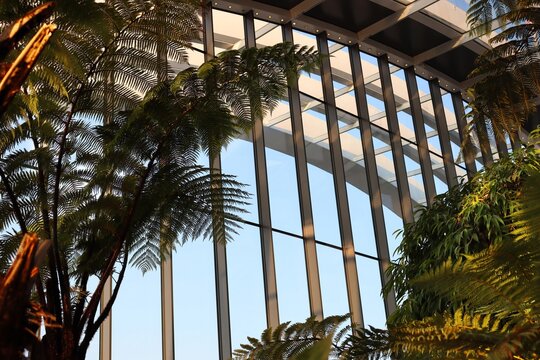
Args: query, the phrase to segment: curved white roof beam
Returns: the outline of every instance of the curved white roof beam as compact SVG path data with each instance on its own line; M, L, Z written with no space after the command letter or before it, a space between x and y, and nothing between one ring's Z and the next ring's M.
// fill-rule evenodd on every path
M356 118L356 101L354 97L349 57L347 51L339 51L344 47L339 44L334 44L330 47L333 79L338 88L335 92L337 107L355 116L340 113L339 119L342 124L341 133L342 150L347 171L358 172L363 171L363 157L360 139L346 132L359 124ZM308 156L311 164L328 172L332 172L327 134L326 123L324 119L325 109L321 102L323 98L322 86L316 73L312 77L301 75L298 86L315 99L302 95L305 142L309 152L318 156ZM386 144L376 150L377 164L384 204L399 215L400 208L392 159L383 156L385 152L391 151L388 134L374 126L373 136ZM286 144L292 144L290 124L289 106L282 102L264 121L265 126L266 146L294 157L292 148ZM241 15L234 14L220 11L214 18L214 38L218 53L227 49L241 49L244 45L244 29ZM266 46L281 42L282 36L279 25L256 20L255 25L258 46ZM377 66L365 60L361 60L368 94L382 102L382 94ZM407 90L405 81L394 74L391 78L398 111L410 113ZM419 175L419 169L409 171L409 185L414 203L420 203L425 201L424 187L411 176ZM423 107L424 119L427 125L436 129L433 107L430 100L430 95L419 90L421 98L425 103ZM375 104L369 103L370 123L388 129L384 108L378 108ZM435 175L445 182L444 165L440 157L431 155ZM295 43L311 45L315 43L313 36L295 31ZM413 129L400 122L401 136L415 143L415 134ZM364 176L350 176L351 185L367 192ZM452 110L445 108L450 131L458 126ZM408 146L404 146L404 154L418 164L418 152L413 150ZM440 154L440 150L429 144L431 152ZM436 131L430 133L427 137L436 135ZM455 143L459 145L459 139L452 139ZM390 70L399 70L397 66Z

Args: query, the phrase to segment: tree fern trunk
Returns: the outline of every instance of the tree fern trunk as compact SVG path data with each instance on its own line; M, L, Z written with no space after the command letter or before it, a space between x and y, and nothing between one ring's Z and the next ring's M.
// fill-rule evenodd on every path
M39 240L35 234L26 234L23 239L16 257L12 265L4 278L0 280L0 359L14 359L19 358L27 338L26 329L28 325L27 311L29 307L29 301L33 280L37 273L37 269L35 266L34 259L38 246Z

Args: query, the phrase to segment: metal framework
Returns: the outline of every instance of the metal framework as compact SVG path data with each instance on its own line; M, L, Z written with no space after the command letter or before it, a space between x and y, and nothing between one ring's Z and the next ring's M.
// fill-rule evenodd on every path
M237 141L252 142L254 164L240 164L252 167L256 176L257 223L245 225L257 227L260 241L266 324L270 328L290 319L280 318L279 291L273 233L278 232L302 242L310 314L320 319L328 305L321 294L321 267L317 247L325 247L339 251L344 271L348 309L353 323L367 327L364 296L359 289L373 281L387 284L386 271L391 261L392 250L387 226L394 221L392 214L400 217L400 226L414 221L413 208L418 205L430 205L438 190L436 185L441 182L451 186L458 184L457 169L462 169L471 178L477 170L477 164L486 165L493 161L492 148L504 155L509 151L505 142L493 140L476 155L466 154L463 165L455 164L451 145L461 145L467 124L464 103L458 85L450 91L447 77L437 78L438 71L422 74L426 67L413 67L447 51L457 44L478 41L464 35L412 57L396 57L368 38L409 18L424 18L426 9L438 0L417 0L405 5L386 0L376 2L393 9L394 13L355 33L347 32L329 35L337 26L306 18L306 13L322 4L325 0L303 0L287 11L258 1L240 0L223 2L206 1L202 11L203 38L200 44L206 61L223 50L267 45L285 40L301 45L315 44L323 57L321 67L313 77L303 76L288 88L287 105L280 105L268 119L255 118L252 131ZM294 234L273 225L271 207L272 192L269 186L270 167L267 157L268 148L293 157L297 180L296 187L301 226L301 234ZM220 360L230 359L235 345L231 339L232 332L229 264L227 260L227 245L215 243L213 247L217 338ZM315 227L321 226L314 214L313 192L320 191L310 187L309 165L328 173L333 182L333 194L329 194L328 201L335 201L339 230L339 246L316 238ZM163 259L161 271L162 341L162 359L184 358L175 348L174 298L172 277L174 265L169 258ZM364 238L353 230L353 225L363 220L353 214L349 191L360 191L368 197L370 214L373 238ZM242 15L242 27L237 34L224 34L215 32L215 25L225 13L217 7ZM111 319L101 327L100 360L111 360ZM367 278L358 260L359 256L377 262L378 278ZM387 317L396 309L395 295L391 292L380 301ZM219 177L221 173L221 157L217 155L209 160L212 175ZM374 243L375 254L361 252L357 245L362 241ZM317 30L310 34L299 29L300 25L308 22ZM318 152L318 159L308 159L307 148ZM451 93L451 106L444 103L442 95ZM410 116L410 123L400 118L400 113ZM420 77L426 78L428 86L421 86ZM351 174L365 173L365 177L358 176L348 177L349 170ZM351 129L359 131L359 138L350 134ZM317 31L321 25L328 25L325 31ZM343 36L342 42L334 42L339 34ZM384 156L391 152L392 160Z

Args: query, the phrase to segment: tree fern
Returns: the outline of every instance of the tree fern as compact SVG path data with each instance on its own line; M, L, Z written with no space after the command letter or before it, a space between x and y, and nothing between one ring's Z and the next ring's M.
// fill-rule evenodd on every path
M490 42L494 47L478 58L475 70L469 76L475 80L470 93L473 98L470 116L472 123L472 127L478 126L491 128L497 138L502 139L508 134L514 141L518 139L518 134L530 114L537 111L533 101L540 93L540 62L537 39L539 35L538 26L540 19L537 0L472 0L468 12L468 20L474 34L481 35L488 33L502 23L502 28L499 33L491 35Z
M233 138L249 129L255 116L260 117L272 110L285 93L288 82L301 70L309 70L316 66L318 56L315 50L284 44L264 49L226 52L198 68L188 68L179 74L172 73L168 63L185 61L190 41L199 37L198 0L110 0L100 3L90 0L59 0L52 18L59 28L22 90L4 114L0 127L0 230L4 234L1 240L0 269L5 268L14 255L19 234L30 229L53 244L37 285L44 307L63 329L50 328L42 341L51 358L82 358L99 327L109 313L129 263L146 272L157 267L163 255L168 255L177 244L197 238L210 238L219 242L231 241L249 195L238 181L227 175L216 176L214 170L196 165L201 151L214 156ZM6 24L40 1L25 0L0 4L0 24ZM105 283L111 275L116 280L110 302L98 306ZM87 288L89 278L95 275L99 280L96 290L91 294Z

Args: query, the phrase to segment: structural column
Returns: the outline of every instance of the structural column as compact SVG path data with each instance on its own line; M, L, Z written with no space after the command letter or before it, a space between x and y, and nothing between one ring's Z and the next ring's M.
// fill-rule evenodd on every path
M485 127L482 125L476 127L476 130L479 141L480 148L484 165L484 167L487 167L494 163L493 155L491 150L491 146L488 133Z
M381 85L387 120L394 163L397 181L397 186L400 198L402 217L405 223L411 223L414 221L412 204L408 182L408 177L404 157L399 126L399 122L396 109L396 105L387 55L383 55L378 58L379 69Z
M115 101L114 96L115 77L114 74L114 64L112 61L108 61L107 66L109 69L106 73L104 84L104 102L103 106L104 114L104 125L110 124L113 120L114 116ZM112 318L113 310L111 309L107 317L100 326L99 339L99 352L100 360L112 360ZM113 290L113 280L112 275L106 280L100 299L100 310L102 310L110 300ZM105 193L111 193L111 188L106 188Z
M232 356L232 348L230 320L227 267L226 244L220 242L214 241L213 245L214 249L214 263L216 290L217 323L218 331L219 355L220 360L229 360ZM204 49L206 61L213 59L215 55L211 1L205 1L202 12ZM214 156L211 156L210 163L211 172L212 176L221 177L221 159L219 153ZM220 226L221 221L214 221L214 231L220 231L215 227Z
M323 311L315 238L308 174L307 159L305 145L301 104L298 83L288 88L291 118L292 132L299 196L301 215L302 229L308 286L310 309L311 315L319 319L323 319ZM293 43L293 34L291 22L283 26L283 31L284 41Z
M112 315L113 313L112 308L108 316L100 326L99 339L100 339L99 346L99 360L112 360ZM110 299L112 295L112 277L109 277L106 282L101 296L100 303L100 308L103 309Z
M500 158L508 156L508 150L506 142L502 139L499 139L496 135L495 140L496 138L496 144L499 155Z
M350 214L346 189L346 181L341 148L340 135L331 70L330 56L328 47L327 34L323 33L317 36L318 48L322 56L320 71L325 104L327 128L333 174L334 185L337 204L339 223L347 289L348 294L349 306L353 323L363 327L363 319L360 294L352 230L350 219Z
M276 328L279 324L279 316L275 267L271 220L270 213L270 203L265 151L264 132L263 118L254 118L252 131L254 151L257 189L258 206L263 266L264 283L265 289L267 323L268 327ZM257 46L256 45L253 11L249 11L244 17L245 24L246 46L248 48Z
M173 271L172 254L162 255L160 271L161 275L161 309L162 317L161 321L162 329L162 360L174 360L174 321L173 288Z
M438 79L434 79L429 82L430 91L432 99L438 135L440 141L448 188L450 188L458 184L456 171L452 151L446 118L444 111L444 105L442 99L441 91Z
M429 145L427 139L423 115L416 77L413 66L408 68L404 69L407 88L409 97L410 109L418 148L418 152L427 204L431 205L436 195L436 190L431 160L429 150Z
M463 144L466 136L465 132L467 131L467 123L465 115L464 107L462 98L460 93L452 93L452 100L456 118L460 137L461 144ZM468 178L471 179L477 171L474 155L468 152L464 152L464 158L466 166L467 174Z
M173 285L173 271L172 250L166 251L161 255L160 273L161 285L161 326L162 348L162 360L174 360L175 356L174 335L174 308ZM158 84L168 80L168 73L167 42L159 35L157 35L156 48L156 59L158 67L157 76ZM168 219L164 218L161 222L162 229L166 229L169 225ZM158 8L158 16L162 17L166 16L160 8ZM168 157L164 157L159 161L165 165L168 161Z
M372 135L372 131L369 116L368 105L359 49L358 45L349 47L349 52L351 60L352 76L359 119L359 127L361 135L362 148L367 180L376 243L380 275L383 284L388 283L388 278L386 272L390 264L389 250L385 226L381 191L380 187ZM396 301L393 289L384 300L385 305L386 315L389 316L396 308Z

